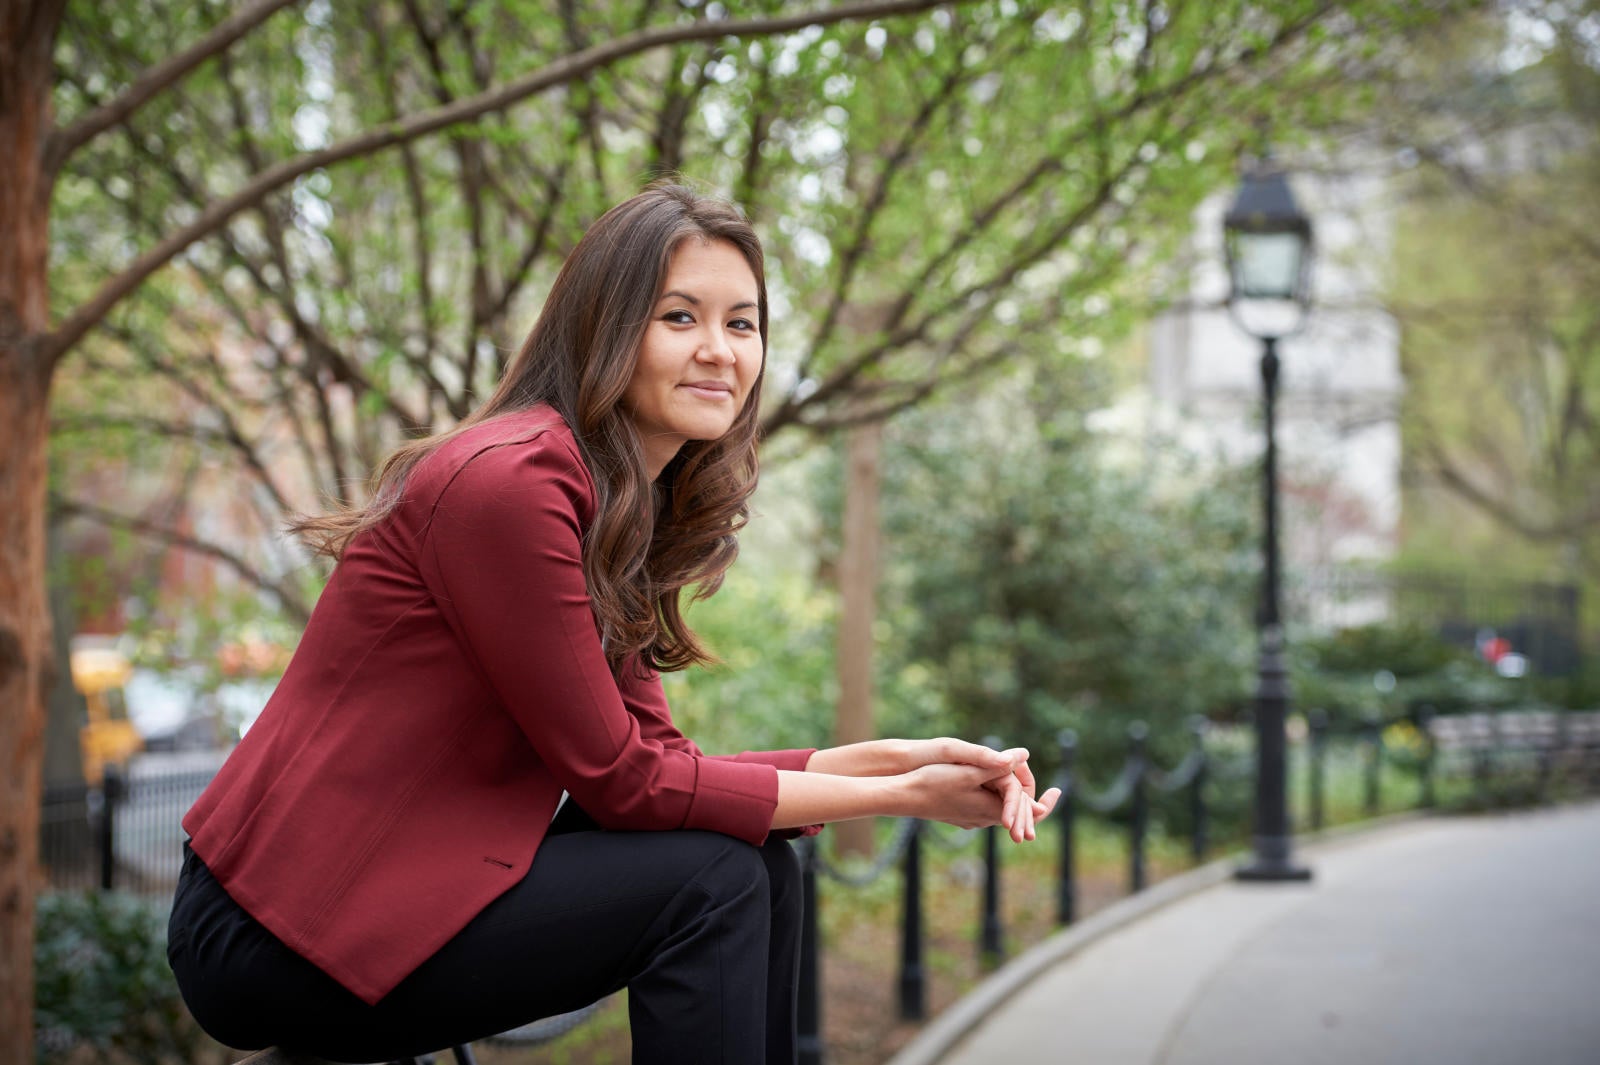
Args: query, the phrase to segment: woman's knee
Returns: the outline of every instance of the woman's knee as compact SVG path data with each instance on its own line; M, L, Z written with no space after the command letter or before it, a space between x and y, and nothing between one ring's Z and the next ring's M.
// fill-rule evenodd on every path
M694 871L689 881L705 892L715 905L726 905L744 902L765 908L770 892L767 865L761 849L734 838L711 832L685 832L683 844L693 848Z
M769 890L773 909L799 909L802 897L802 869L798 853L787 840L775 837L769 839L759 850L769 885Z

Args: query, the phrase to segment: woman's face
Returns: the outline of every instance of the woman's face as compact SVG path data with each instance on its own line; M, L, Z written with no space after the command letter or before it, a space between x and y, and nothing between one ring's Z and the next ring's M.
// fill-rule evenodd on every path
M717 439L730 429L760 374L764 350L758 322L758 290L755 276L740 250L726 241L689 238L672 253L663 287L653 309L623 401L640 435L651 479L655 478L686 441Z

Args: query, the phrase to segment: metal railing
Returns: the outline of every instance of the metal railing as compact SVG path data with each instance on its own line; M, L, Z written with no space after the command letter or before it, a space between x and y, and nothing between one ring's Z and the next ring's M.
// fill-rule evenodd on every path
M215 767L175 772L145 772L136 763L129 772L110 764L99 787L72 785L46 788L41 807L40 858L47 871L52 888L118 890L150 895L170 894L181 868L182 816L215 775Z
M1204 744L1208 726L1203 718L1195 717L1188 724L1193 748L1179 764L1165 773L1153 765L1148 754L1148 727L1142 722L1133 722L1128 729L1129 752L1120 773L1106 790L1096 793L1082 791L1076 770L1077 737L1071 729L1058 734L1061 768L1056 781L1063 791L1055 815L1061 826L1057 919L1059 924L1070 924L1076 917L1075 838L1079 804L1095 814L1110 815L1128 807L1129 892L1134 894L1147 886L1147 847L1150 812L1150 792L1170 794L1188 791L1190 815L1190 851L1195 863L1202 861L1208 849L1209 808L1205 797L1211 762Z

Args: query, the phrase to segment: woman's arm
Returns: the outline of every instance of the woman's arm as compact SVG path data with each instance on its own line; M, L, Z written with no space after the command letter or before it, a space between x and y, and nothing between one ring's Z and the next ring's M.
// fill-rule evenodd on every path
M808 826L833 820L874 815L883 811L872 807L884 798L887 789L861 788L849 782L848 778L887 778L935 764L971 765L990 769L994 778L987 786L1001 797L1002 822L1017 842L1032 838L1036 804L1021 801L1034 795L1034 780L1026 764L1028 754L1024 748L1002 751L948 737L922 740L880 739L821 750L750 752L734 756L710 756L715 760L766 762L781 771L832 777L820 806L840 806L847 811L863 809L865 799L865 812L847 812L839 817L795 824L773 824L778 829ZM618 677L618 689L627 708L640 725L643 738L698 757L707 757L674 726L658 673L638 670L636 663L628 663Z
M773 828L786 828L873 816L912 816L972 828L1006 824L1020 843L1019 827L1024 816L1030 836L1033 823L1049 814L1059 794L1054 788L1038 801L1020 802L1017 793L1005 794L994 783L1015 777L1015 763L1009 760L999 768L959 764L935 763L892 776L835 776L808 769L804 772L778 770L778 803L773 818Z
M868 741L815 751L806 765L806 771L841 776L885 776L906 773L926 765L943 763L981 766L998 770L1012 764L1011 752L995 750L982 745L947 737L923 740L885 739Z

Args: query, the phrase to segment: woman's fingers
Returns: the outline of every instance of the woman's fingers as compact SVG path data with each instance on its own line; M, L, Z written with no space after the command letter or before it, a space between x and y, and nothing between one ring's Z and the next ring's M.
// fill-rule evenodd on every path
M1054 786L1033 802L1033 810L1036 821L1042 821L1052 812L1061 796L1061 789Z
M984 782L984 787L1000 796L1002 800L1002 810L999 825L1005 828L1015 841L1020 842L1020 824L1023 806L1030 800L1025 796L1020 783L1014 773L1008 771Z
M1026 748L1014 748L1010 753L1016 755L1013 770L1027 795L1031 798L1035 796L1036 781L1027 762L1029 754Z
M1019 824L1024 804L1024 798L1020 783L1014 774L1008 774L1000 781L1002 800L1003 798L1001 823L1015 841L1020 841Z
M916 764L912 768L926 764L941 763L980 766L998 773L1011 770L1017 761L1024 761L1030 756L1026 748L998 749L952 737L940 737L932 740L909 741L913 750L911 757Z
M1059 789L1051 789L1049 803L1041 805L1040 801L1033 798L1035 779L1023 760L1018 759L1011 772L997 776L985 782L985 787L1002 797L1002 824L1015 842L1025 842L1036 838L1036 824L1051 812L1059 795ZM1011 752L1025 758L1025 749L1016 749Z
M970 763L931 764L914 772L925 788L927 817L965 828L993 826L1004 827L1015 843L1036 840L1038 823L1048 817L1058 803L1061 793L1059 788L1050 788L1037 799L1031 797L1035 779L1025 765L1026 751L1022 749L1002 752L1013 759L1011 771L995 774L990 768Z

